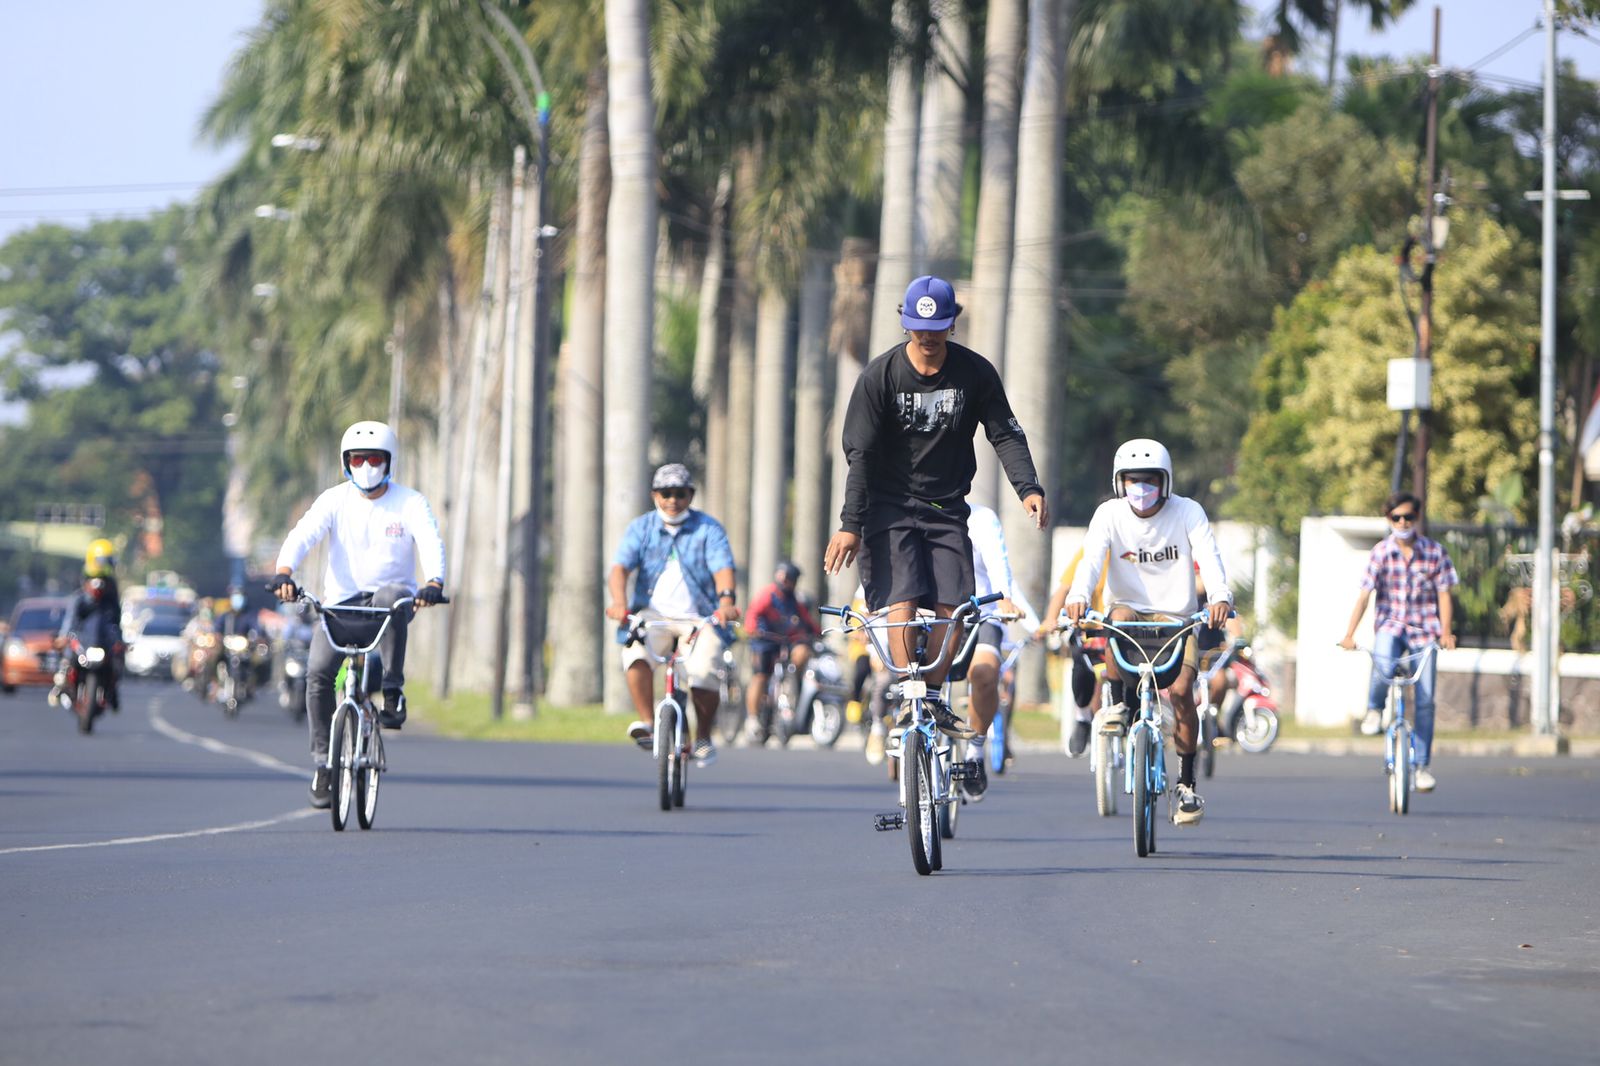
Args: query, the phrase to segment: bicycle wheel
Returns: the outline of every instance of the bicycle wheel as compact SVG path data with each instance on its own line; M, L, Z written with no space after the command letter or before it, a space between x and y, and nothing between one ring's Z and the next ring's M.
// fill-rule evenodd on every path
M348 822L354 789L355 735L348 708L342 705L335 712L330 731L330 750L333 760L331 786L333 795L330 810L333 827L336 831L342 831Z
M1135 735L1133 749L1133 772L1134 782L1133 805L1136 853L1140 857L1146 857L1154 848L1155 799L1151 787L1151 762L1152 756L1149 729L1140 728Z
M1215 745L1217 733L1217 719L1215 713L1209 709L1200 715L1200 729L1199 749L1201 770L1203 777L1208 779L1213 776L1216 756Z
M1118 737L1096 732L1094 739L1094 770L1097 811L1102 817L1116 815L1118 787L1116 763Z
M950 780L949 761L954 755L953 751L949 756L934 756L938 761L934 768L936 773L940 774L948 784L946 802L937 805L939 836L943 839L951 839L955 837L962 801L960 791Z
M1007 762L1009 715L1006 707L1000 707L997 711L988 731L985 749L988 760L988 770L997 775L1004 774Z
M676 728L676 715L670 702L665 702L656 710L654 742L658 775L658 797L660 810L671 811L673 804L673 790L677 757L675 732Z
M725 689L721 696L715 723L715 729L718 737L724 746L733 746L741 733L746 715L742 697L730 689Z
M906 805L905 826L909 837L914 868L919 875L928 875L933 871L935 858L940 845L938 829L932 803L932 791L927 751L921 734L909 730L903 740L903 754L901 760L904 764Z
M1391 778L1392 796L1392 811L1403 816L1409 812L1409 800L1412 778L1412 740L1410 730L1403 720L1396 725L1394 747L1394 771Z
M672 786L672 802L674 807L680 808L684 806L686 791L687 770L689 763L689 757L680 751L675 757L675 763Z
M361 829L366 830L370 829L374 822L378 799L380 771L376 751L376 734L369 734L363 747L366 765L357 770L355 776L355 795L358 823Z

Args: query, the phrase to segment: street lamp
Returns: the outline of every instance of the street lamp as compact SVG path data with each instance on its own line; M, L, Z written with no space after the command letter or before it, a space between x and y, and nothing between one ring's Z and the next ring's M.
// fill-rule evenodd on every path
M254 214L256 218L275 221L289 221L293 218L293 214L290 210L271 204L263 204L255 207Z
M290 148L297 151L313 152L322 149L323 141L319 138L288 133L280 133L273 136L269 141L272 146L278 148Z

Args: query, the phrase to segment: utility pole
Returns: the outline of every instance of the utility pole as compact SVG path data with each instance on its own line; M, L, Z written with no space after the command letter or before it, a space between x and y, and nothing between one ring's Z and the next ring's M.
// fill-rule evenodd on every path
M1532 593L1533 607L1534 688L1530 718L1534 734L1554 735L1559 697L1556 646L1558 598L1555 594L1554 551L1554 504L1555 500L1554 449L1556 274L1556 165L1555 152L1557 52L1555 0L1543 0L1546 40L1543 130L1542 268L1538 464L1539 493L1537 545Z
M1441 9L1435 5L1434 12L1432 56L1428 74L1428 104L1426 124L1426 192L1421 239L1424 252L1424 262L1421 281L1418 357L1431 369L1433 321L1433 275L1437 254L1433 232L1435 209L1435 180L1437 145L1437 110L1442 71L1440 67ZM1427 406L1420 406L1416 412L1418 421L1412 465L1413 494L1421 501L1419 522L1426 523L1428 455L1431 413Z
M1341 13L1341 0L1333 0L1330 27L1330 46L1327 71L1327 86L1331 91L1335 83L1337 71L1339 28Z

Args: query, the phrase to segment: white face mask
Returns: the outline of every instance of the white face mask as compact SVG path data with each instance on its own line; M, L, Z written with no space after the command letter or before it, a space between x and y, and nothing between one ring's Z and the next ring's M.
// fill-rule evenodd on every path
M1394 527L1393 532L1395 537L1402 541L1410 541L1415 537L1416 533L1414 526L1408 526L1406 527Z
M383 481L387 473L387 464L374 465L368 464L360 466L352 466L350 473L351 479L358 488L364 491L370 491L377 488Z
M1158 485L1142 483L1128 483L1125 487L1126 497L1134 509L1138 511L1146 511L1155 506L1159 499L1160 491Z
M675 527L681 525L687 518L690 512L688 507L676 514L670 514L658 506L656 509L658 515L666 526Z

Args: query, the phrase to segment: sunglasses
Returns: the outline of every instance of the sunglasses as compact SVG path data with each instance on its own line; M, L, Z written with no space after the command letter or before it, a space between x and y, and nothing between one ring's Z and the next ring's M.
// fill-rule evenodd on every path
M688 499L692 494L691 490L679 488L658 489L655 493L665 499Z
M1414 523L1418 515L1414 512L1396 512L1388 516L1391 521L1398 523Z
M381 466L386 463L387 457L381 453L364 454L360 453L351 453L348 459L350 466L359 467L364 465Z

